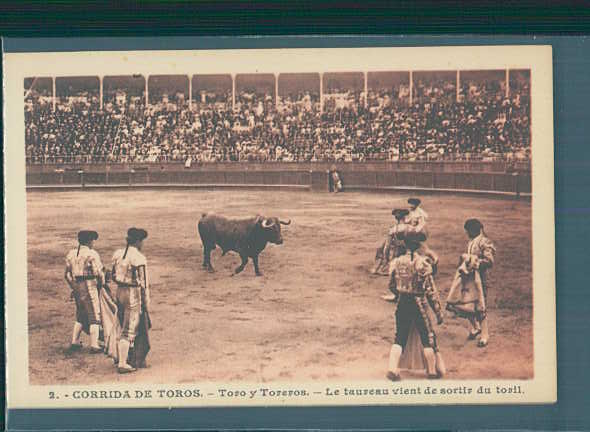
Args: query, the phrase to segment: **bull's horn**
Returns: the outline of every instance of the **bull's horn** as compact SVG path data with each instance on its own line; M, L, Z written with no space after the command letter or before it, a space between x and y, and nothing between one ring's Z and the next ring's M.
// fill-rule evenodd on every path
M287 222L279 220L279 223L283 225L289 225L291 224L291 220L289 219Z
M272 219L264 219L262 222L262 227L264 228L268 228L272 227L275 223Z

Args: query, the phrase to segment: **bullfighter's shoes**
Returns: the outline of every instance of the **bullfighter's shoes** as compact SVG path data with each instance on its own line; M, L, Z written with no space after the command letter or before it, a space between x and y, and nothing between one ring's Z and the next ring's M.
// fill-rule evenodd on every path
M396 297L394 294L385 294L387 295L382 295L381 298L382 299L386 301L391 302L395 301Z
M487 318L484 318L481 322L481 334L480 338L478 342L478 347L482 348L487 346L488 344L489 335L488 324Z
M435 358L436 364L435 366L438 378L443 378L446 374L446 367L444 363L444 361L440 352L436 350L435 354Z
M118 366L118 373L121 374L125 374L135 372L137 369L128 365L124 365L122 366Z
M434 351L432 347L427 347L423 349L424 357L426 364L426 370L428 378L431 379L440 378L436 369L436 359Z
M399 381L401 378L399 368L399 361L403 350L402 346L397 344L393 344L390 351L389 364L389 370L387 374L387 378L393 381Z
M401 379L401 377L399 371L398 372L388 371L386 376L387 376L388 379L392 381L400 381Z
M82 344L80 343L72 343L67 350L67 353L72 353L80 351L82 348Z
M476 329L475 331L471 330L468 336L468 340L474 340L480 335L481 331L480 329Z

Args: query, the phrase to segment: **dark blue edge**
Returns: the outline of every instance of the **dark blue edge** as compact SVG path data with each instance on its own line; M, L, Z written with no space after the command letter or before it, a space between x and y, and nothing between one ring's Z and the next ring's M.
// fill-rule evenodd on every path
M590 240L586 218L571 210L590 207L590 146L584 145L587 140L587 104L590 99L590 86L587 79L590 68L590 48L586 37L458 36L340 37L281 37L245 38L241 37L157 38L4 39L6 52L156 49L202 49L316 47L407 46L509 44L551 44L554 50L554 105L556 240L558 375L558 403L553 405L473 406L427 406L289 407L153 409L9 410L6 424L9 430L56 429L84 430L111 429L302 429L471 429L475 428L564 430L569 429L586 429L590 424L590 411L587 406L590 377L586 362L590 355L588 340L590 325L586 315L589 306L586 275L572 270L587 268L587 245Z
M421 429L436 430L488 428L503 429L518 427L532 429L559 430L554 414L558 411L555 406L519 406L510 407L456 406L437 407L427 406L403 406L314 407L199 408L100 410L85 409L79 410L12 410L9 414L9 428L25 430L37 429L96 430L114 430L133 429L137 430L238 429L251 429L290 430L303 428L310 429L403 429L414 430Z
M6 53L35 52L111 51L142 50L195 50L218 49L254 49L277 48L334 48L408 46L422 45L427 46L446 46L459 44L465 45L546 44L555 39L550 37L520 36L498 36L492 37L479 35L467 36L359 36L316 36L306 35L304 36L248 36L184 37L180 36L162 37L127 37L115 38L111 37L65 38L4 38L4 49Z

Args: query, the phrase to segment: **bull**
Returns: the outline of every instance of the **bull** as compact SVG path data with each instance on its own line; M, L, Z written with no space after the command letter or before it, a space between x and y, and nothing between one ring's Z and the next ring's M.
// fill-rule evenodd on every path
M210 253L218 246L222 249L222 257L229 251L237 252L241 259L241 264L234 270L234 274L240 274L251 257L256 275L261 276L258 259L259 254L263 251L268 242L279 245L283 243L280 225L289 225L291 221L282 221L275 217L266 218L259 215L253 218L241 219L229 219L219 215L204 213L198 223L198 230L204 249L203 267L210 272L214 272L211 262Z

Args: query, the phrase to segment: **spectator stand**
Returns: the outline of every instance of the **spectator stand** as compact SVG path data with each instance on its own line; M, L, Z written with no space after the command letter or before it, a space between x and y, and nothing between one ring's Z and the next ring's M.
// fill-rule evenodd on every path
M86 174L92 171L105 172L105 179L127 169L130 179L140 177L134 166L147 166L146 175L151 176L155 167L164 166L159 172L176 173L178 167L184 168L189 179L195 170L214 172L306 172L325 171L325 165L336 163L346 187L426 187L437 190L452 182L454 190L472 190L471 183L486 190L506 182L497 179L500 174L516 172L527 188L530 166L530 71L484 71L307 73L303 74L147 75L93 77L38 77L25 79L25 137L28 174L45 176L53 170L81 167ZM488 180L462 182L458 173L487 174ZM357 180L351 175L364 171L385 176L382 184L368 176ZM443 173L455 175L459 180L443 180Z

